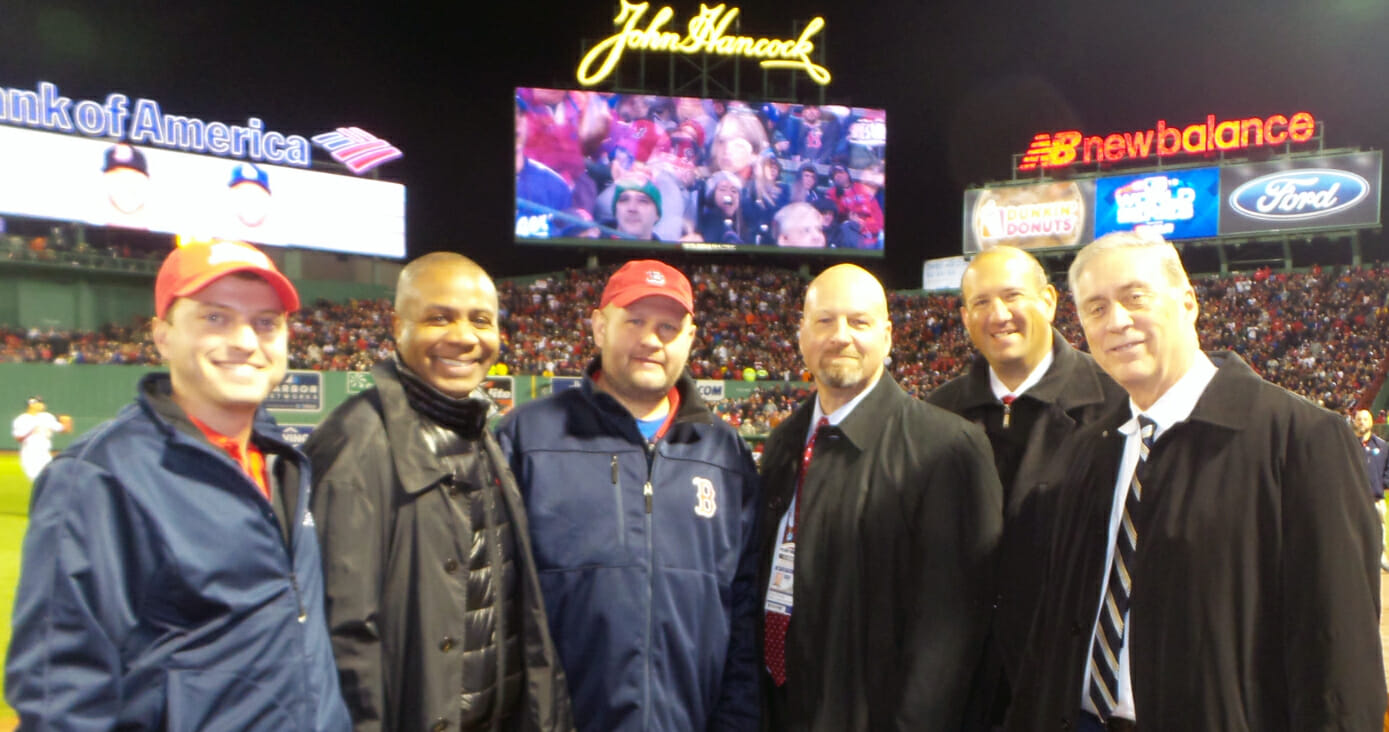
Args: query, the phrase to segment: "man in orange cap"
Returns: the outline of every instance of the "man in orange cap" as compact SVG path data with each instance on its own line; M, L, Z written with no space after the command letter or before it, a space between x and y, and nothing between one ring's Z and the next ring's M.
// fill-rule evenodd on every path
M167 257L156 278L153 341L170 370L142 378L135 403L75 442L51 463L34 487L6 670L6 695L25 728L237 729L242 730L346 730L351 726L340 694L324 617L321 565L313 518L308 510L308 460L281 439L262 403L287 372L287 316L300 306L296 290L263 253L244 243L216 241L179 247Z

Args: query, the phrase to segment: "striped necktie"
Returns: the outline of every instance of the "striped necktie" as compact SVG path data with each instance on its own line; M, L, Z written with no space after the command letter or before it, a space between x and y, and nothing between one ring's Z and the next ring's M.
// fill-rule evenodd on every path
M1135 520L1141 504L1142 486L1140 479L1155 435L1155 423L1146 416L1139 415L1140 435L1139 458L1126 498L1120 525L1116 535L1114 555L1089 660L1091 681L1088 693L1091 701L1102 719L1109 720L1116 705L1120 652L1125 641L1125 628L1132 587L1130 571L1139 539Z

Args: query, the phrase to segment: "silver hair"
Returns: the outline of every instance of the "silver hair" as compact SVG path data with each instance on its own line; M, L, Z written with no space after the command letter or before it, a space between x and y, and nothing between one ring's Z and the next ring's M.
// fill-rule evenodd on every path
M1170 284L1175 287L1190 287L1190 281L1175 247L1157 234L1143 231L1110 232L1082 248L1073 261L1068 272L1068 285L1074 297L1076 290L1076 283L1081 273L1093 258L1105 252L1123 249L1151 249L1158 252L1161 267Z

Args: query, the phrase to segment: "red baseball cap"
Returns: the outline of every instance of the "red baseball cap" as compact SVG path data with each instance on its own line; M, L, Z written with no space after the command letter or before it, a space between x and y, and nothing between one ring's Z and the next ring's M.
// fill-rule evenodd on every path
M276 292L286 312L296 312L301 304L293 284L278 271L268 256L249 244L231 241L197 242L177 247L166 257L157 275L155 289L156 316L162 318L175 299L192 295L224 276L238 272L251 272L263 278Z
M653 260L634 260L623 265L608 280L600 301L600 308L612 304L623 308L644 297L657 296L668 298L680 304L686 312L693 314L693 301L691 285L686 277L678 270L664 263Z

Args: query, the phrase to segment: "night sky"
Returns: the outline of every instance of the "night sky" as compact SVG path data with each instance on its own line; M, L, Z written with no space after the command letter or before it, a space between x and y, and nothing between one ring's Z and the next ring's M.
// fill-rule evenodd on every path
M792 19L823 15L829 27L816 41L827 48L826 66L834 76L826 102L888 109L887 258L870 266L893 288L919 287L921 259L960 253L961 195L966 185L1009 177L1012 153L1023 152L1034 133L1074 127L1098 134L1151 128L1160 117L1173 124L1309 111L1325 122L1327 147L1383 149L1389 141L1389 6L1381 0L1327 0L1323 2L1062 2L1034 11L1013 0L978 0L971 2L748 2L741 7L743 35L792 37ZM555 270L584 262L577 253L547 248L514 248L512 233L512 89L517 86L572 86L584 43L610 36L616 3L606 2L405 3L363 10L325 3L199 3L171 9L165 2L7 2L0 9L0 86L31 89L41 80L54 82L67 97L99 99L114 91L159 100L165 112L238 124L259 116L268 129L308 136L343 125L358 125L398 145L406 157L381 169L385 177L408 185L407 234L411 255L444 248L464 252L498 275ZM749 63L742 87L746 97L758 94L762 73ZM674 2L676 31L698 10L698 3ZM1369 234L1366 252L1376 256L1385 248L1382 235ZM814 86L802 80L797 86L805 101L818 101ZM674 254L674 261L730 261ZM605 255L603 261L626 259L631 252Z

